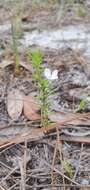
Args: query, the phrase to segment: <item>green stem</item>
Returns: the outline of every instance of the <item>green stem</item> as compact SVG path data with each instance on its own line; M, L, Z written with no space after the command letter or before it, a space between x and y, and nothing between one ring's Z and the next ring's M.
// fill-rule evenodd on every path
M19 67L20 63L19 65L20 61L18 52L17 43L17 37L16 37L14 24L12 23L11 27L12 35L12 45L14 58L15 64L15 69L18 70L19 70Z

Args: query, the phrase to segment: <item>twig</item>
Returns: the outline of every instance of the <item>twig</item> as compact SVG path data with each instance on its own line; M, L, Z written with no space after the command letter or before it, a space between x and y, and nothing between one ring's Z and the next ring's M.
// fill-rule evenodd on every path
M24 160L23 158L24 164L23 162L24 166L24 181L26 178L26 170L27 158L27 141L25 141L25 145L24 156Z
M80 163L81 161L83 148L83 143L81 146L80 156L77 167L75 173L73 177L73 179L74 181L76 177L79 170Z
M77 188L81 188L82 190L86 190L86 188L90 190L90 185L76 185L66 184L65 187L68 188L75 188L73 187ZM42 184L40 185L36 185L35 188L51 188L51 184L45 185L47 184ZM60 185L55 184L54 187L54 190L55 190L55 188L62 187L64 186L62 184ZM29 189L32 188L33 190L33 186L27 185L29 188ZM7 189L10 190L12 189Z
M16 187L19 183L19 181L17 182L8 189L9 190L15 189L13 188Z
M57 145L58 143L56 139L56 144L55 145L53 158L52 162L51 175L52 185L51 183L52 187L52 190L54 189L54 166L56 155L57 149Z
M64 178L65 178L69 181L73 183L74 183L74 184L79 186L80 184L74 181L70 178L64 174ZM53 167L54 171L62 176L63 176L62 172L61 172L57 169L54 167L54 169ZM48 167L52 169L52 166L44 160L43 161Z
M5 190L1 185L0 186L0 190Z
M90 136L88 137L82 137L72 136L74 137L66 135L61 135L61 140L64 141L72 142L79 143L85 143L90 144Z
M0 164L7 168L9 170L13 169L12 168L8 166L4 163L1 161L0 160Z
M0 184L1 184L14 172L16 172L14 171L18 169L18 167L16 167L11 170L13 171L10 171L8 175L1 180Z
M30 130L30 134L29 132L22 134L19 135L12 138L12 137L5 139L7 140L1 140L0 142L0 146L1 144L0 148L5 148L3 147L8 146L15 143L25 142L23 141L30 139L28 140L32 139L31 140L36 138L39 137L37 138L43 137L44 133L48 132L53 129L57 129L55 128L59 126L61 125L61 126L66 124L67 123L71 121L76 121L74 120L80 119L85 117L90 116L90 112L81 114L76 114L73 116L65 118L67 119L62 119L61 121L54 124L48 125L45 129L44 127L36 129L34 129ZM71 142L73 139L72 137L72 139Z
M21 177L20 190L25 190L25 180L24 169L24 165L23 161L24 161L22 157L20 160L19 158L19 165L20 169Z
M56 127L57 136L58 148L60 155L61 168L62 172L63 185L64 189L65 190L65 183L64 174L64 170L62 162L62 153L61 149L62 147L62 143L60 139L58 127Z

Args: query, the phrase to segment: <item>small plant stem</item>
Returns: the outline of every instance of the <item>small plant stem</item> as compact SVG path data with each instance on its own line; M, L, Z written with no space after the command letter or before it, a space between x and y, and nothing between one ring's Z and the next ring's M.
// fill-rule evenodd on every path
M15 33L15 30L13 22L12 22L11 26L12 38L12 45L14 58L15 64L15 70L18 71L19 69L19 65L20 61L18 52L17 43L17 37Z
M36 52L32 52L30 56L29 52L27 52L27 56L28 60L31 60L32 61L32 65L34 70L33 76L34 82L35 82L38 93L38 99L40 104L41 114L41 123L43 127L46 127L48 124L48 112L49 108L48 99L49 94L48 90L49 92L48 80L46 79L44 79L43 74L42 76L43 70L41 66L42 62L42 57L40 52L38 51L34 51Z

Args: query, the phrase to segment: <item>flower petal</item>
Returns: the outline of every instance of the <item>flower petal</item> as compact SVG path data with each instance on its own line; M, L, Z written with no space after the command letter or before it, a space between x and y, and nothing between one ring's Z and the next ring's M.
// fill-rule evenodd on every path
M52 80L58 79L58 70L54 70L52 73Z
M44 74L47 79L51 79L52 75L51 74L51 70L47 68L46 69L45 67Z

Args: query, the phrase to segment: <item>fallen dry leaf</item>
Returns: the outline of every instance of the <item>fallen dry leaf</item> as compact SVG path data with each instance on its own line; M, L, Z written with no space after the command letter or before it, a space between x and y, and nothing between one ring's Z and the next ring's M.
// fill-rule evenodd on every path
M24 114L28 119L32 120L36 120L40 119L40 114L36 113L40 110L39 106L35 100L31 95L25 96L24 94L23 98L24 104L23 110Z
M5 60L0 63L0 68L3 69L8 66L13 64L13 62L11 61Z
M49 113L48 117L51 121L56 122L58 122L68 116L63 112L52 112L50 113Z
M53 122L57 122L55 123L59 122L63 119L69 118L71 115L73 117L77 114L75 113L71 113L57 112L51 112L50 114L49 112L48 118ZM78 119L73 121L73 120L68 122L68 124L75 125L84 125L82 126L86 125L90 125L90 119L88 118L85 119L85 117L83 120L78 118Z
M8 93L7 100L7 110L9 115L13 120L17 120L21 114L22 113L23 105L23 96L21 92L17 89L13 89Z
M25 62L22 62L21 60L20 65L21 66L27 70L31 72L33 72L33 69L31 65Z

